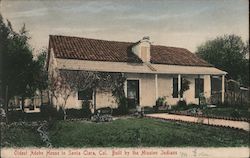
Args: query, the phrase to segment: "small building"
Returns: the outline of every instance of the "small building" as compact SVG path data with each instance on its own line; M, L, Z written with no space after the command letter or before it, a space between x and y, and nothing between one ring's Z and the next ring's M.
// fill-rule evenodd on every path
M184 48L170 47L159 45L155 45L151 44L149 37L145 37L136 42L123 42L102 40L68 36L50 35L47 62L48 74L61 70L74 71L74 70L83 71L114 72L122 72L126 78L124 89L125 95L128 98L133 98L139 106L154 106L158 97L165 97L168 104L171 105L175 105L182 98L188 103L199 104L199 98L201 94L208 100L211 96L212 92L211 88L213 75L221 78L221 100L224 101L224 81L226 73L223 71L216 68L212 65L201 59L193 53ZM97 90L95 97L96 106L97 108L106 107L116 108L117 104L110 91ZM82 104L83 93L75 91L68 99L66 104L66 108L81 108ZM181 96L179 92L181 88L183 79L188 80L190 88ZM91 96L89 100L94 100Z

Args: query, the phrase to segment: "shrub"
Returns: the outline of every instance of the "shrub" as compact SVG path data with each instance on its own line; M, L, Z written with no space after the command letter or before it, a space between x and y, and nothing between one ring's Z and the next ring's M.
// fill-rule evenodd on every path
M172 106L174 107L171 109L176 110L185 110L189 108L187 105L185 100L180 100L178 101L176 106Z
M185 100L180 100L177 102L177 106L182 107L187 107L187 104Z
M240 118L241 117L240 113L237 109L233 111L230 115L232 117L236 118Z
M90 118L92 113L91 112L90 108L91 106L91 102L87 100L84 100L82 104L82 117L89 118Z
M103 108L99 108L97 111L99 110L100 112L100 114L112 114L112 109L109 107L105 107Z
M156 105L157 107L165 105L166 99L166 97L159 97L156 101Z
M48 118L58 118L59 117L58 114L57 109L51 105L47 104L42 104L40 108L41 113L43 117Z
M77 118L82 118L83 116L82 109L66 109L67 117L68 119Z
M7 115L8 121L12 122L13 121L17 121L26 119L25 118L25 114L22 110L18 110L16 111L8 111Z
M127 114L128 114L128 105L127 98L125 97L123 97L119 99L118 108L118 112L117 110L118 114L122 115Z

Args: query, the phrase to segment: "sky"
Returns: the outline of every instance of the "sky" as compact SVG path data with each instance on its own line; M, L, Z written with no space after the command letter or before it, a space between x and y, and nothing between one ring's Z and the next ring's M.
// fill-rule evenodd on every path
M249 37L249 33L248 0L98 0L55 0L51 1L45 0L2 0L0 4L0 12L4 18L10 20L15 30L18 30L25 24L31 38L29 42L38 54L40 49L48 47L49 35L64 35L116 41L121 41L136 42L145 36L149 36L152 44L186 48L195 53L197 47L206 41L225 34L235 34L241 36L245 42Z

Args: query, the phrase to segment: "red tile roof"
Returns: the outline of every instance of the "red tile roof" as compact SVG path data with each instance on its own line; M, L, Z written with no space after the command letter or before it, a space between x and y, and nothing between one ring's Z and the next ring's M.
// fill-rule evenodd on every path
M49 51L52 47L56 58L72 59L87 60L99 61L122 62L135 62L139 63L143 62L132 52L132 46L136 43L128 42L122 42L101 40L66 36L50 35L49 44ZM197 56L186 49L182 48L170 47L154 45L151 45L150 49L151 55L151 63L160 64L178 65L195 66L212 66L212 65L201 59L197 57Z

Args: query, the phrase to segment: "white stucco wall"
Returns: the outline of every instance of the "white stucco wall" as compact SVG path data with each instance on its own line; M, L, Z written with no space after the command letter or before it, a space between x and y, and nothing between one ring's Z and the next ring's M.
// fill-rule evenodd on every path
M97 90L96 95L96 101L97 109L99 108L106 107L117 108L117 105L115 99L112 95L112 93L111 91L107 91ZM74 93L72 93L69 97L66 104L66 108L69 109L73 108L74 109L81 109L82 107L83 100L78 100L78 93L76 92ZM60 104L62 104L63 100L59 98L57 102L58 106ZM94 100L91 100L92 104L94 104ZM54 103L56 103L56 101L54 98Z
M172 97L173 89L173 77L177 77L178 76L170 75L158 75L158 96L161 97L165 96L168 104L171 105L175 105L178 101L179 100L178 98L174 98ZM199 78L198 77L197 75L183 75L181 76L189 81L190 81L189 90L185 91L183 95L183 99L189 104L190 103L198 104L199 102L198 98L195 98L195 78ZM202 75L199 77L204 79L204 94L206 98L209 98L211 95L211 86L210 75Z
M139 80L139 88L140 102L140 106L153 106L155 103L155 91L156 93L155 86L155 75L153 74L137 74L127 73L126 76L127 80ZM125 92L127 91L125 85Z
M139 80L140 88L139 86L140 100L140 106L149 106L151 107L155 105L156 98L155 75L153 74L139 74L128 73L126 76L127 80ZM165 96L166 100L169 105L176 105L179 99L177 98L173 98L172 94L173 92L173 77L177 77L178 76L170 75L164 75L160 74L162 75L158 75L158 97L162 97ZM99 108L106 107L117 108L117 104L114 97L112 95L111 91L109 91L97 90L96 95L96 101L97 109ZM199 76L195 75L182 75L182 77L190 81L190 89L184 92L183 99L187 101L187 103L191 103L198 104L199 102L198 98L195 98L195 79ZM82 100L78 100L77 92L76 94L72 94L69 98L67 102L67 108L73 108L80 109L82 104ZM201 75L200 78L204 78L204 93L206 98L210 97L211 90L210 86L211 82L210 81L210 75ZM125 95L126 93L126 82L125 84Z
M117 108L117 104L114 97L112 96L112 92L110 91L97 90L96 95L96 101L97 109L100 108L106 107Z

